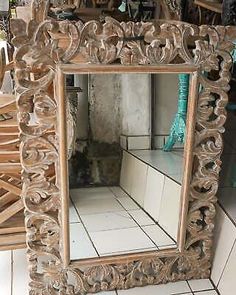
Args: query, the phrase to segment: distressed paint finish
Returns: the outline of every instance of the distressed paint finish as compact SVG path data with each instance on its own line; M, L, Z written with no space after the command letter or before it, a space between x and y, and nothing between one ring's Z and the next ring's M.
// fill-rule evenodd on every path
M95 75L91 74L89 81L89 122L91 135L91 139L95 141L102 142L110 144L115 143L119 143L119 137L121 128L120 124L121 110L120 104L121 100L121 76L116 74L100 75Z
M150 127L151 91L151 78L149 74L122 74L121 77L121 88L122 120L122 134L128 136L139 136L150 135Z
M157 23L121 23L109 18L102 24L92 21L85 24L80 23L60 22L49 20L40 23L36 21L45 13L36 11L37 19L30 22L28 28L22 20L13 20L12 27L14 45L18 48L15 57L15 63L21 142L20 150L23 169L23 197L25 205L25 215L30 276L30 294L37 295L59 294L64 295L84 294L104 290L124 289L151 284L157 284L186 279L210 277L212 238L214 224L216 195L221 162L220 157L222 150L222 139L221 135L226 118L225 108L232 61L229 53L232 49L232 44L225 41L228 29L221 27L196 26L179 22ZM84 62L95 64L112 64L116 61L131 68L135 65L140 65L144 69L150 68L154 65L163 65L163 69L170 69L169 65L184 61L186 69L196 67L202 87L199 94L193 84L190 91L198 97L196 124L188 123L195 132L194 142L188 138L188 147L193 147L193 155L194 167L191 171L191 158L188 159L189 168L186 172L191 182L189 194L183 200L181 219L179 251L171 250L101 259L92 265L88 263L78 266L62 263L68 259L68 253L63 252L67 240L62 238L66 232L61 218L62 208L63 195L66 191L65 184L61 184L65 175L64 167L59 167L59 159L63 158L58 149L58 142L62 134L46 133L49 129L65 128L63 120L57 120L59 103L52 93L52 86L54 82L56 65L60 63L67 63L82 54ZM219 78L215 81L209 80L200 73L214 69L219 71ZM69 36L71 42L60 48L56 39L59 32L63 36ZM47 168L55 165L56 171L56 180L46 177ZM37 122L36 126L29 126L32 103ZM186 45L194 35L194 51ZM212 104L213 94L217 94L216 103ZM39 8L40 1L35 1L34 7ZM134 36L144 36L136 41ZM57 78L61 84L62 79L61 74ZM54 33L53 40L48 33ZM60 108L62 114L64 107Z

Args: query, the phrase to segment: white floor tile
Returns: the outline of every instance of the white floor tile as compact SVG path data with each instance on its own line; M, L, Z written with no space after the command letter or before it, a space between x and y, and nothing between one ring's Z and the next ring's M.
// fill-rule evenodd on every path
M193 290L191 291L199 291L206 290L210 290L214 289L214 287L209 279L203 279L199 280L192 280L188 281L191 289Z
M147 178L147 182L144 201L144 208L157 222L159 218L160 209L161 205L161 201L164 185L164 175L159 172L156 170L150 167L148 167Z
M206 291L194 292L194 295L218 295L218 293L214 290L209 290L211 291ZM223 294L221 295L225 295L227 294Z
M138 159L135 159L133 171L133 176L131 190L131 196L142 208L144 205L144 199L146 188L147 174L147 170L148 166L144 163Z
M88 199L101 199L112 198L114 197L112 193L108 187L92 187L88 188L70 189L70 195L73 200L81 199L85 198Z
M20 249L22 250L17 250L13 251L13 278L12 291L12 295L24 294L28 294L28 288L29 278L27 262L26 253L26 249Z
M151 225L156 223L142 210L140 209L138 210L132 210L128 211L129 213L140 226Z
M109 188L113 193L116 198L121 198L126 197L128 196L126 192L120 187L116 186L117 187L109 187Z
M71 260L73 260L85 258L98 257L98 256L88 236L81 223L72 223L74 224L70 224L70 254Z
M187 293L191 292L191 291L186 281L180 281L182 282L171 283L154 286L149 286L136 288L125 290L118 290L118 295L169 295L176 294Z
M109 253L104 253L100 256L104 257L116 255L117 255L134 254L146 252L151 252L155 251L155 254L158 250L159 251L156 246L154 246L150 248L143 248L128 250L120 251Z
M120 204L115 198L95 199L85 198L80 199L74 200L75 205L80 215L94 214L98 213L111 212L121 211L124 210L122 206Z
M129 214L125 211L121 211L121 212L104 213L98 214L85 215L81 215L81 218L86 228L89 232L94 232L107 230L118 229L134 227L137 227L137 225Z
M11 251L0 251L0 294L7 295L11 295Z
M120 178L120 186L129 194L131 194L132 183L133 179L133 171L134 167L135 159L130 153L123 151L123 155L122 162Z
M139 227L134 228L124 229L118 230L114 230L106 231L91 233L90 235L96 248L101 255L104 254L117 252L132 251L135 249L139 250L140 249L151 248L156 247L151 241Z
M178 227L179 219L180 201L181 195L181 185L178 184L171 180L167 177L165 177L164 189L163 192L161 206L159 218L159 222L158 223L165 229L168 234L176 240L177 240Z
M172 245L174 244L173 239L172 241L161 228L157 225L151 225L147 226L143 226L142 228L155 243L158 247L161 246Z
M219 206L216 207L217 212L216 217L215 233L214 240L214 256L212 268L211 278L216 286L218 285L220 277L222 273L231 250L232 250L233 244L236 238L236 229L232 222L231 222L227 216Z
M222 276L219 283L218 288L220 292L220 294L225 295L230 295L235 293L236 287L236 281L235 277L236 271L236 242L230 255L227 263Z
M71 203L73 202L70 202L69 213L69 222L72 223L80 222L79 216L78 215L73 204Z
M101 295L114 295L118 294L114 291L108 291L106 292L92 293L86 293L89 295L89 294L94 295L94 294Z
M141 208L129 197L125 197L123 198L119 198L118 200L127 211L130 210L136 210Z

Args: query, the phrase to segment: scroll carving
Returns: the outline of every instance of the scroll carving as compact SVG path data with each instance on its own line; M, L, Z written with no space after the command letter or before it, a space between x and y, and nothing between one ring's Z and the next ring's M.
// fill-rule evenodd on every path
M227 41L227 27L196 26L179 22L157 23L120 23L108 17L103 25L93 20L85 24L65 21L59 22L50 19L37 24L37 19L30 22L28 26L21 20L13 20L12 29L14 36L12 41L17 48L15 63L21 143L20 149L23 169L23 198L26 210L27 241L30 272L30 294L40 295L57 294L70 295L118 289L125 289L133 287L196 278L207 278L210 274L212 238L214 223L216 195L221 162L220 157L222 150L222 139L221 135L226 118L225 109L232 62L230 53L233 48L231 42ZM76 268L70 265L64 269L61 254L62 245L61 238L61 201L58 163L58 139L55 132L57 128L57 98L52 95L56 68L57 64L70 62L79 57L86 63L106 64L117 63L124 65L164 65L177 64L196 67L199 71L200 90L197 109L197 121L195 130L194 153L194 168L191 181L188 212L186 222L186 239L184 251L173 254L159 254L125 263L110 263L105 265ZM201 73L217 70L220 76L214 81ZM51 177L48 172L51 168L56 170L56 177ZM59 41L63 36L66 41L62 46ZM31 124L32 114L35 121Z

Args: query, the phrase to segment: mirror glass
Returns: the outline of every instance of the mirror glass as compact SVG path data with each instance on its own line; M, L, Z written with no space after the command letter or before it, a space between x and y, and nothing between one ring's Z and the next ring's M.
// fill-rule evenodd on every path
M176 248L179 218L182 176L183 177L185 129L190 74L123 74L104 74L66 75L67 127L69 184L70 196L70 260L116 255L139 252Z

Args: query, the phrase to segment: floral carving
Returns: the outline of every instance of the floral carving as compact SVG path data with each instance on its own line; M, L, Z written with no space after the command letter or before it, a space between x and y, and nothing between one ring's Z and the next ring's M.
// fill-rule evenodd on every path
M15 56L16 90L18 96L19 124L21 135L21 160L23 168L23 196L25 207L28 253L31 280L30 285L30 294L39 295L53 294L68 295L83 294L105 290L123 289L150 284L156 284L185 279L208 277L210 272L212 238L214 223L216 195L221 162L222 142L221 135L226 118L225 108L232 61L230 53L233 47L227 39L228 28L203 26L199 27L181 22L121 23L108 17L104 23L92 21L85 24L65 21L46 20L42 22L43 11L27 25L21 20L12 20L12 30L14 34L13 42L17 49ZM59 178L60 173L57 128L57 119L58 103L53 91L56 68L58 64L73 62L78 57L84 63L134 65L177 65L196 68L201 86L198 99L194 146L194 166L190 184L189 203L186 219L185 245L183 250L153 254L139 259L135 258L126 263L108 263L96 266L63 266L62 252L61 207L61 190ZM202 74L216 69L220 75L214 80ZM56 170L56 178L48 172ZM35 120L32 124L32 113ZM59 42L63 39L64 43Z

